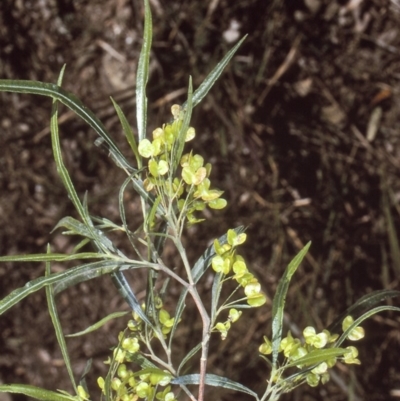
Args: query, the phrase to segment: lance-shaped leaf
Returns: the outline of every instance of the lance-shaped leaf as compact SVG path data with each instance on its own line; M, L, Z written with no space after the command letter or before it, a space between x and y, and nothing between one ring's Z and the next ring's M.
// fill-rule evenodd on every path
M285 365L282 369L286 369L290 367L296 366L300 366L309 367L315 365L317 365L321 363L337 357L342 356L349 351L344 348L329 348L327 349L314 349L304 356L295 360L292 362Z
M339 346L346 340L350 333L364 321L370 317L376 314L387 310L388 311L393 311L400 312L400 307L397 307L388 305L384 305L384 306L375 307L356 319L354 321L343 333L335 343L335 346Z
M379 290L369 293L362 297L356 302L348 308L341 314L331 323L327 329L332 333L338 333L341 331L341 327L343 319L348 316L352 316L353 318L357 318L361 314L367 310L372 308L376 305L388 299L400 296L400 291L392 290Z
M138 365L143 368L152 368L157 369L157 366L152 362L141 354L140 353L136 353L136 354L129 355L132 360L132 362L136 363Z
M239 383L231 380L225 377L220 376L213 374L206 374L205 379L205 384L211 386L224 388L248 394L252 396L258 400L258 397L256 393L250 389ZM193 384L198 385L200 382L200 374L192 374L190 375L181 376L176 378L171 381L172 384L183 385L188 385Z
M184 110L184 115L183 119L174 148L172 158L174 164L173 168L174 172L178 166L180 162L183 151L184 146L187 133L191 119L192 112L193 108L192 99L193 94L192 81L191 76L189 80L188 93L188 99L186 103L186 106Z
M162 336L159 331L148 318L145 313L142 309L140 304L125 277L122 273L116 273L111 276L114 284L118 290L120 294L128 304L135 313L155 332Z
M108 315L99 321L85 329L79 332L67 335L64 337L76 337L84 335L92 332L97 330L103 326L109 321L126 315L129 312L115 312Z
M0 315L29 295L43 288L48 285L58 284L60 286L65 285L65 282L71 285L76 283L76 279L80 282L94 278L105 274L109 274L128 264L124 261L99 261L72 268L62 272L53 273L47 277L40 277L26 283L24 286L14 290L0 301ZM57 294L57 286L55 292Z
M272 315L272 363L274 368L276 369L280 343L282 336L283 317L286 298L287 293L291 279L307 252L312 242L309 242L294 258L289 264L279 282L273 302Z
M22 394L29 397L43 401L77 401L75 396L69 395L63 392L63 393L46 390L41 388L29 385L19 384L10 384L6 385L0 385L0 392L15 394Z
M218 303L219 301L222 288L222 286L221 282L224 277L225 276L221 273L217 273L214 277L211 294L212 295L211 312L211 323L214 324L214 322L217 316L216 317L218 307Z
M143 42L138 64L136 87L136 102L137 124L139 142L146 137L147 109L147 103L146 90L149 74L149 62L152 38L152 21L150 5L148 0L144 0L144 15L145 19L144 24L144 29Z
M120 120L124 133L131 148L134 154L139 168L141 168L141 157L138 152L138 149L136 141L134 135L133 131L125 115L119 105L115 102L113 98L111 98L111 100Z
M52 114L50 123L51 139L54 159L57 167L57 171L62 181L73 204L80 216L90 230L93 225L85 207L81 202L77 194L67 169L66 168L63 161L59 136L58 125L58 99L53 98ZM58 86L61 86L63 74L64 74L65 66L64 66L60 73L58 80Z
M201 348L202 347L202 343L200 342L187 353L180 363L180 364L177 370L177 374L179 374L185 365Z
M122 261L117 261L109 260L111 261L100 262L96 262L87 266L85 270L81 265L81 270L76 272L75 274L65 278L54 285L55 294L57 294L72 286L98 277L104 275L109 274L112 276L118 274L122 274L121 271L126 270L137 268L145 268L150 267L143 262L137 261L128 262ZM130 292L131 290L129 286Z
M89 232L83 236L85 236L92 239L97 249L102 250L105 254L107 251L118 252L112 244L100 230L95 230L95 229L87 208L87 199L86 195L82 204L75 189L67 169L66 168L63 161L59 136L58 127L58 109L57 105L58 101L55 99L53 101L52 116L50 125L53 153L58 173L68 193L68 194L81 218L84 222L84 226L75 220L75 227L81 225L80 229ZM58 83L61 84L62 72ZM66 218L65 221L74 219L71 218Z
M247 35L246 35L229 51L211 72L196 90L193 94L192 100L193 108L201 102L203 98L207 95L209 91L218 79L227 65L235 54L245 39L246 39ZM181 106L186 109L186 102Z
M67 254L52 253L46 254L38 254L16 255L9 255L0 257L0 262L60 262L76 260L85 259L108 259L113 258L109 255L92 252L86 252L84 253L78 253L69 255Z
M106 253L112 253L124 257L123 253L117 249L109 238L105 235L103 231L99 229L89 225L84 224L70 216L68 216L61 219L57 224L53 230L54 230L60 227L65 227L70 231L64 231L63 234L66 235L79 235L87 238L91 240L95 243L96 247Z
M83 104L75 95L66 91L56 84L25 80L0 80L0 91L32 94L50 97L61 102L74 112L95 130L98 135L103 139L113 157L118 163L121 166L131 171L134 170L120 151L113 139L110 137L101 121L96 117L94 113L85 106Z
M58 314L56 306L54 293L52 285L46 287L46 295L48 306L49 313L54 327L58 343L59 344L64 361L66 367L73 387L76 394L78 392L76 384L74 377L72 368L66 343L61 324ZM51 273L50 267L50 263L46 263L46 277L49 277ZM48 253L50 252L50 248L48 245Z

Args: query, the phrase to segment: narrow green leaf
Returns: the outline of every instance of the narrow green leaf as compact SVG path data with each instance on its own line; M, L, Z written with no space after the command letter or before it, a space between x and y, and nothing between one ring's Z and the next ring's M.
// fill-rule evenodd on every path
M72 268L65 271L64 272L54 273L47 277L40 277L30 281L24 285L24 286L14 290L0 301L0 315L29 295L43 288L48 285L67 282L74 283L77 278L82 281L97 277L104 274L108 274L118 269L122 266L126 264L126 262L106 261L100 261Z
M81 202L77 194L71 179L67 170L63 162L60 142L58 128L58 101L55 99L53 99L52 114L50 124L51 138L52 144L53 154L57 169L58 174L60 177L75 208L79 214L82 219L87 225L91 225L90 217L86 214Z
M32 94L50 97L59 101L73 111L89 125L93 128L96 132L104 141L113 157L118 163L118 165L130 171L134 170L127 161L118 148L114 140L110 137L101 121L74 95L66 91L59 86L54 84L35 81L23 80L0 80L0 91Z
M85 252L83 253L78 253L69 255L56 253L44 254L13 255L0 256L0 262L57 262L55 261L61 262L74 260L87 259L113 259L112 255L108 255L94 252Z
M171 373L163 371L159 367L155 366L156 367L147 367L133 373L133 376L140 376L144 374L157 374L161 376L168 377L172 377Z
M212 295L211 314L211 321L213 325L217 317L216 315L218 307L218 303L219 301L222 288L221 281L223 279L224 275L220 273L216 273L214 277L211 295Z
M134 135L133 131L125 115L119 105L115 102L113 98L111 96L111 99L120 121L125 135L130 146L136 158L138 168L142 168L142 161L141 157L138 152L138 149L136 141Z
M146 90L149 74L149 64L152 36L152 20L150 6L148 0L144 0L144 15L145 19L144 24L143 42L138 65L136 87L136 101L138 136L139 142L146 137L147 111L147 103Z
M122 257L124 256L123 253L116 248L113 243L105 234L102 230L93 226L81 223L81 222L71 217L68 216L61 219L57 224L53 230L62 227L69 229L70 230L62 233L65 235L79 235L83 236L92 240L97 248L107 254L110 253L116 254ZM84 214L88 215L87 210ZM92 224L91 219L90 217L90 224Z
M153 324L148 318L142 308L125 277L121 274L114 274L112 277L114 284L122 296L131 308L153 331L158 332L157 328Z
M75 245L71 252L73 254L77 253L80 250L88 244L90 243L90 239L86 238L84 238L76 245Z
M140 366L142 368L152 368L157 369L158 367L152 362L141 354L137 353L138 354L131 355L132 361L133 362Z
M234 302L231 303L227 304L222 307L221 309L224 310L232 308L239 309L251 309L255 307L248 304L237 304Z
M182 369L189 360L200 350L202 345L201 342L199 343L187 353L180 363L179 366L177 370L177 374L179 374L180 373Z
M82 223L78 220L70 216L66 216L61 219L56 225L53 229L53 231L61 227L67 228L70 231L63 232L64 235L78 235L86 237L91 239L95 239L96 237L93 232L93 228L89 229L86 225Z
M91 358L87 360L85 367L81 375L79 382L79 384L83 386L88 393L88 391L86 381L86 377L90 372L92 365L93 360Z
M347 338L351 331L361 324L364 321L370 317L378 313L385 311L393 311L400 312L400 307L386 305L383 306L375 307L356 319L354 321L339 338L335 343L335 346L340 346Z
M129 240L132 247L136 252L136 254L140 257L140 253L136 246L135 242L132 240L134 239L129 229L128 224L126 218L125 208L124 201L124 195L126 188L130 182L131 180L131 176L130 176L126 178L124 182L121 186L119 190L119 194L118 199L120 216L122 223L124 229L127 235Z
M311 351L306 355L288 364L280 369L286 369L290 367L297 366L301 366L308 367L314 365L320 364L320 363L328 361L330 359L341 356L342 356L349 351L344 348L330 348L326 349L315 349Z
M214 84L218 79L223 71L245 39L246 39L247 35L246 35L229 51L217 65L210 73L198 88L193 94L192 102L193 104L193 108L200 103L207 94ZM182 107L185 108L186 106L186 101Z
M67 370L73 387L76 394L77 394L77 389L67 347L60 320L59 319L54 296L53 287L50 285L45 288L48 307L49 312L55 331L58 343L60 347ZM47 262L45 270L45 277L49 277L51 275L50 264L51 263ZM48 253L50 252L50 248L48 245Z
M342 322L344 318L350 315L355 319L361 314L365 311L386 300L392 298L400 296L400 291L392 290L378 290L365 295L352 305L348 308L341 314L329 325L327 329L332 333L337 333L341 332L341 328Z
M95 331L103 326L109 321L126 315L129 312L115 312L110 314L94 324L90 326L84 330L73 334L66 335L65 337L76 337L84 335L89 333Z
M162 256L164 249L164 245L167 238L168 230L168 223L164 221L164 223L163 221L158 229L157 235L154 241L154 247L156 251L157 255Z
M25 396L44 401L78 401L73 395L67 396L66 394L47 390L37 387L29 385L19 384L10 384L6 385L0 385L0 392L18 394L24 394Z
M61 70L57 81L57 85L61 87L62 86L62 82L66 67L66 64L63 65Z
M55 294L57 294L72 286L98 277L102 275L110 274L112 278L114 274L122 274L120 271L138 268L145 268L149 267L149 263L137 261L128 262L120 261L116 262L112 260L108 261L102 261L80 266L80 270L77 270L72 276L65 277L54 285Z
M255 392L239 383L231 380L225 377L220 376L212 374L206 374L205 381L206 385L215 387L219 387L241 392L248 394L252 396L258 400L258 396ZM183 385L187 385L194 384L196 385L200 383L200 374L192 374L190 375L181 376L176 378L171 381L172 384Z
M96 223L96 227L100 229L101 230L115 230L119 231L121 230L121 226L108 219L104 217L92 216L92 220Z
M113 252L123 256L121 252L116 249L112 243L104 234L101 230L95 229L87 208L87 197L85 196L83 204L81 203L68 172L63 162L58 130L58 102L55 98L53 101L52 116L50 125L53 153L57 168L58 173L66 189L69 196L81 218L85 224L81 226L81 230L86 230L90 233L86 237L93 239L96 248L103 251L104 253ZM75 220L75 225L79 225L80 223Z
M147 213L146 218L145 225L147 232L152 232L156 221L155 222L156 213L161 201L161 197L162 196L158 195L155 200L150 210L151 211Z
M173 171L175 171L179 165L182 155L186 138L186 135L190 124L193 107L192 99L193 93L192 79L191 76L189 80L188 91L188 99L186 103L186 106L184 110L184 115L181 127L180 128L178 136L172 157L173 163Z
M273 350L272 355L272 363L274 368L276 369L280 343L282 336L283 317L286 298L287 293L291 279L307 252L312 242L308 242L304 248L299 252L289 264L279 282L273 302L272 315L272 346Z

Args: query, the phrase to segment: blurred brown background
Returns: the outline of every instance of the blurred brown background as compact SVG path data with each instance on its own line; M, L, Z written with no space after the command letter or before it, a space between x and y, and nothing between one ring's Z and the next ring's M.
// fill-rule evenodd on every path
M204 102L195 109L192 124L197 130L194 148L213 164L213 185L225 190L229 208L188 231L185 238L191 258L195 260L214 237L224 234L229 227L247 225L248 240L242 251L271 298L286 264L308 240L313 240L311 250L292 282L287 304L287 321L292 331L312 324L320 330L361 296L375 289L399 289L400 265L400 181L400 0L209 0L205 1L151 0L154 34L149 88L149 131L170 118L170 105L183 102L190 74L196 87L239 37L250 35ZM130 153L108 96L115 97L135 127L135 73L141 42L143 7L140 0L2 0L0 4L0 77L55 82L63 63L67 64L63 87L76 94L100 117L126 154ZM69 252L77 240L50 232L62 216L75 215L55 172L48 133L51 99L0 93L0 254L40 253L49 241L54 251ZM71 389L41 292L27 299L0 318L0 378L4 383L21 382L57 389ZM400 316L385 313L364 324L368 336L358 344L362 367L338 366L327 385L312 389L302 386L284 400L395 400L400 398ZM95 133L63 107L60 112L60 128L65 160L80 194L88 190L91 213L118 221L117 194L124 177L102 150L94 146ZM210 372L225 375L260 391L269 372L256 353L263 335L270 335L270 309L266 307L245 313L223 344L215 335L210 355ZM127 309L106 277L71 288L59 296L59 311L67 333L79 331L114 310ZM112 323L85 338L68 341L77 376L83 371L87 358L95 359L88 379L94 401L99 395L93 383L105 369L103 363L124 321ZM29 264L0 264L0 296L43 274L44 266ZM188 327L181 329L180 350L190 349L195 343L198 323L187 315ZM209 389L208 400L237 400L237 394ZM138 213L135 195L126 194L132 220ZM129 276L135 289L141 291L142 274ZM210 289L204 282L204 297ZM54 264L54 271L66 267ZM124 247L123 238L115 238Z

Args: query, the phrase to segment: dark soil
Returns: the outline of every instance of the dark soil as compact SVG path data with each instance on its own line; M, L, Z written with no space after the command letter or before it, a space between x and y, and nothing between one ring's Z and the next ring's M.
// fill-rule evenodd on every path
M196 108L192 124L198 132L193 147L213 164L213 183L224 190L230 207L185 233L190 254L194 261L214 237L224 234L229 227L248 225L245 257L271 297L286 264L310 239L313 247L293 280L287 303L287 321L293 331L311 324L322 329L358 298L376 289L399 289L400 265L400 135L400 0L270 0L204 1L152 0L154 38L149 88L149 131L170 118L169 109L173 103L183 103L190 74L196 88L231 45L228 31L250 35L205 101ZM126 155L130 153L108 96L115 98L135 126L135 74L141 43L143 8L140 0L46 0L28 1L2 0L0 4L0 78L25 79L55 82L63 63L67 64L63 87L74 93L101 118ZM75 214L55 171L49 137L50 99L30 96L0 93L0 255L44 253L48 242L58 252L70 252L77 240L51 231L63 216ZM44 292L37 292L0 318L0 381L7 383L27 383L53 389L71 389L46 307ZM365 323L366 338L359 343L361 366L339 366L328 384L314 389L299 387L284 400L394 400L400 398L400 316L386 313ZM88 191L91 213L119 221L117 196L125 176L94 143L96 134L64 108L60 111L60 125L64 157L80 195ZM216 336L211 349L210 372L225 375L259 391L268 376L266 365L256 356L263 335L270 335L270 310L265 307L244 315L223 344ZM66 333L77 332L115 310L128 310L107 277L70 288L59 296L59 311ZM94 380L107 369L103 363L124 322L117 321L84 338L67 340L76 376L83 373L87 359L94 359L88 379L94 401L99 397ZM6 263L0 264L0 298L44 273L44 265ZM182 330L180 348L183 352L195 344L199 324L188 316L187 327ZM234 400L238 396L214 389L207 395L208 400ZM135 289L141 293L143 281L142 274L129 276ZM133 217L136 212L136 198L131 194L127 199ZM53 264L52 269L64 269L65 265Z

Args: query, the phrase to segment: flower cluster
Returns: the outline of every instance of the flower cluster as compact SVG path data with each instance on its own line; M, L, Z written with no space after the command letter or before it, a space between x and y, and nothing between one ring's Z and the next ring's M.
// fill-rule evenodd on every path
M163 304L162 299L157 295L154 300L155 311L154 316L157 321L156 323L160 328L164 338L169 334L175 322L175 318L172 318L167 310L163 308ZM127 326L131 333L129 340L134 340L137 344L140 337L143 330L143 323L141 319L137 313L133 311L132 315L133 319L129 320ZM145 311L145 304L142 305L142 310ZM124 348L124 342L122 342L122 348ZM124 341L128 340L127 337Z
M133 311L132 319L128 321L127 328L124 332L120 332L118 337L119 345L113 350L113 361L118 367L112 378L110 385L115 396L112 397L113 400L130 401L135 401L141 399L156 399L162 401L175 401L175 396L168 385L172 377L169 372L158 369L145 369L138 372L128 369L127 364L135 361L137 355L140 351L140 347L141 343L146 343L149 333L148 331L144 330L144 323L137 313ZM163 307L163 303L160 297L156 296L154 301L155 305L155 311L154 315L157 319L157 323L164 338L170 333L175 321ZM105 394L105 381L103 377L98 377L98 385ZM165 388L161 392L157 392L160 386ZM157 333L153 333L150 337L157 337ZM142 305L142 309L145 310L145 305ZM110 359L107 363L113 363ZM116 369L110 369L112 373Z
M246 241L247 235L244 233L237 234L235 230L230 229L227 233L227 243L221 245L217 238L214 242L214 247L216 255L211 259L211 265L214 271L220 274L224 277L230 273L234 273L230 277L238 282L239 286L243 287L247 303L252 307L258 307L263 305L267 300L266 296L261 290L261 286L257 279L248 270L244 260L241 256L236 253L236 248ZM231 325L239 319L241 312L231 307L229 315L225 322L218 322L212 330L217 331L221 333L221 339L225 340Z
M222 341L223 340L225 340L227 336L229 329L231 328L231 324L237 321L240 317L242 313L243 312L236 310L238 309L231 308L233 309L230 309L228 317L226 321L217 323L215 327L214 326L214 330L220 332Z
M139 143L138 151L141 156L148 159L148 175L144 182L144 186L147 191L153 190L162 195L167 194L171 201L177 201L178 210L183 213L191 224L203 221L194 216L194 212L204 210L206 206L215 209L223 209L227 204L226 200L221 198L222 191L210 188L211 183L209 178L211 167L210 163L205 164L202 156L191 152L180 156L177 151L180 145L178 140L182 124L183 113L178 105L174 105L171 110L175 121L153 130L153 140L144 139ZM185 135L185 143L195 138L195 131L193 127L189 127ZM178 163L181 171L179 177L175 176L175 167ZM173 160L176 157L180 157L179 161Z
M136 401L140 399L156 399L160 401L176 401L176 398L169 385L172 377L170 373L157 369L145 369L139 372L135 372L127 368L126 364L120 364L117 369L116 375L112 379L110 385L113 394L112 400L129 401ZM105 381L101 376L97 381L99 386L105 395ZM160 387L165 387L164 389L160 389Z
M317 333L314 327L308 326L303 331L304 341L293 337L289 330L287 337L283 338L280 343L279 352L282 352L286 360L286 364L296 365L294 363L312 352L316 355L316 351L320 349L332 347L340 335L332 334L327 330ZM345 347L347 351L341 358L331 358L318 364L318 365L306 373L305 380L311 387L315 387L320 383L325 384L329 379L328 369L333 367L336 363L338 359L347 364L360 364L361 362L357 359L358 351L356 347L352 346ZM360 327L353 328L347 337L350 340L355 341L364 337L364 329ZM272 344L270 340L264 336L264 341L259 348L260 354L268 355L272 353ZM342 328L344 332L355 322L351 316L347 316L342 323ZM300 369L306 367L300 363L296 367ZM298 379L299 381L305 377L301 376Z
M215 272L220 273L226 276L233 271L232 279L236 280L238 284L244 288L247 303L253 307L259 307L266 303L266 295L261 290L261 286L257 279L248 270L245 262L242 256L236 254L236 247L242 244L246 241L247 236L245 233L237 234L235 230L230 229L227 233L227 243L222 245L221 245L217 239L214 242L214 247L216 255L211 262L212 267Z

